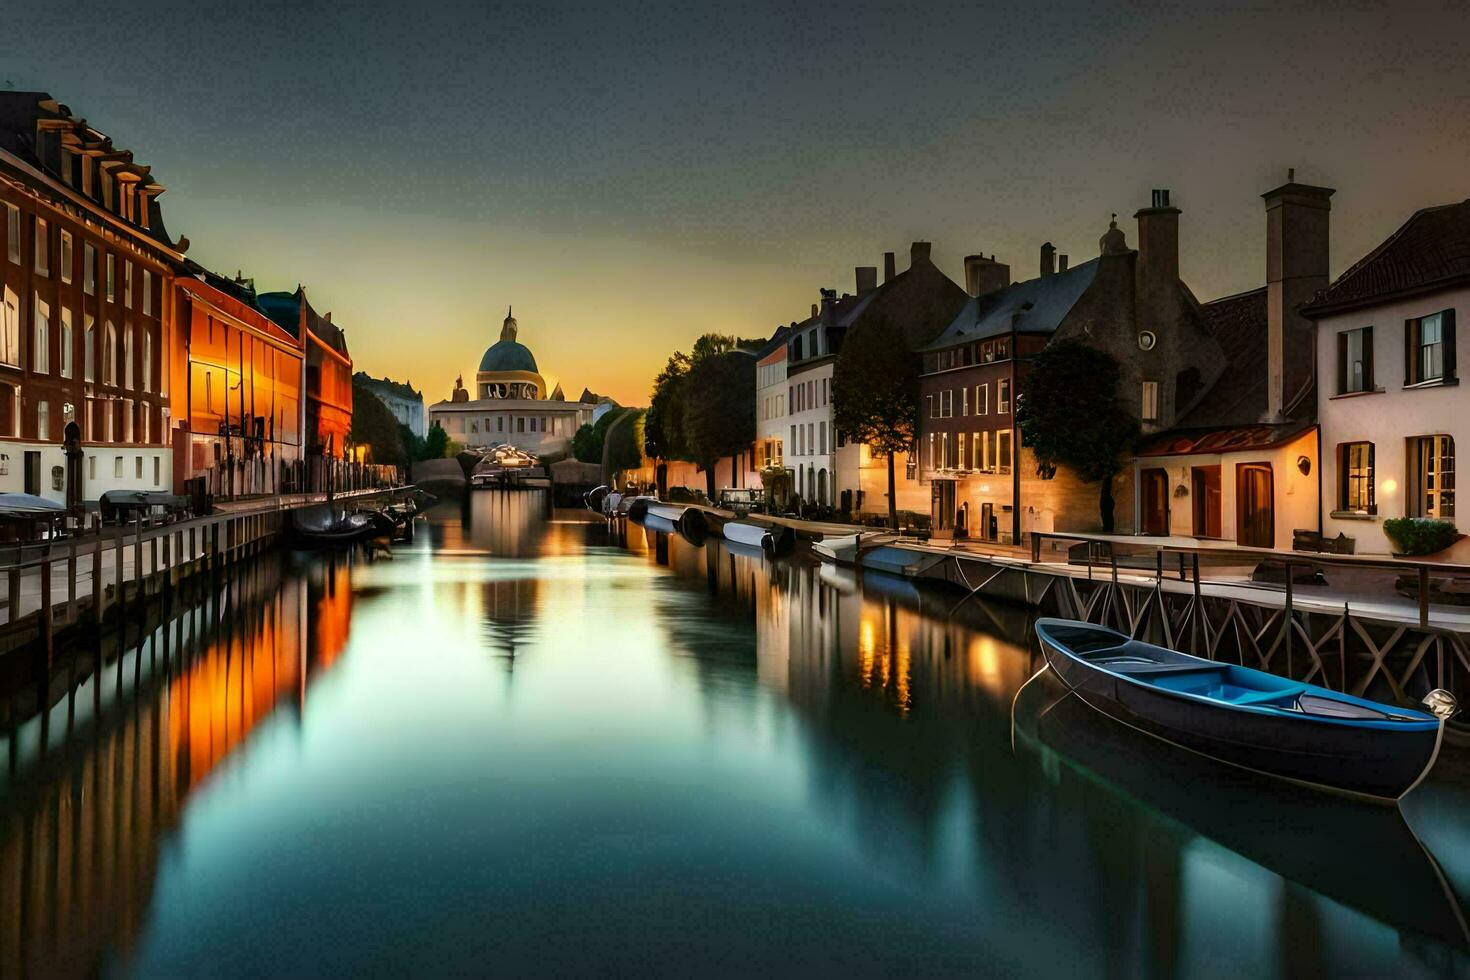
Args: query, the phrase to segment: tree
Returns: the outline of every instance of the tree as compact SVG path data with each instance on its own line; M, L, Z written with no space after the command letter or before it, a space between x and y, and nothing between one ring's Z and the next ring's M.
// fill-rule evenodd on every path
M609 409L594 423L584 424L573 434L572 449L574 457L581 462L602 464L604 455L604 445L609 431L616 421L632 409Z
M1022 378L1016 409L1016 421L1021 430L1023 442L1034 454L1039 475L1050 476L1059 465L1070 468L1085 482L1100 482L1099 506L1102 530L1110 534L1114 528L1112 482L1123 466L1122 456L1137 441L1140 431L1138 419L1122 405L1118 397L1119 364L1111 355L1072 338L1051 344L1034 357L1030 371Z
M445 458L450 455L448 449L450 441L447 433L436 420L430 426L424 441L424 459L434 459Z
M732 485L735 480L735 456L749 449L755 440L756 362L750 351L730 349L720 353L711 353L695 360L685 380L685 445L692 458L705 470L708 497L713 502L716 498L716 476L714 469L720 457L732 456Z
M832 392L834 428L848 438L867 445L873 454L887 456L889 525L897 529L895 454L913 449L917 434L920 364L920 355L912 351L904 331L888 317L881 314L848 331L834 369Z
M638 409L628 409L623 412L616 421L609 426L604 439L604 455L602 461L607 478L618 472L639 468L643 462L643 424L646 418L646 412Z
M369 389L359 384L353 384L353 411L350 434L353 444L369 446L372 460L377 463L397 465L406 469L410 463L401 439L398 421L378 396Z
M681 460L699 463L708 471L713 464L705 465L701 452L691 441L691 406L698 383L690 383L691 374L704 362L738 349L749 351L764 345L764 340L738 338L732 335L704 334L696 340L689 355L676 350L655 380L649 407L643 419L643 454L659 463L655 471L660 474L660 492L662 488L663 463L670 460ZM752 420L749 439L735 451L744 450L754 439L754 371L752 365L749 413ZM713 493L714 473L707 473L707 484ZM708 436L712 429L703 431Z

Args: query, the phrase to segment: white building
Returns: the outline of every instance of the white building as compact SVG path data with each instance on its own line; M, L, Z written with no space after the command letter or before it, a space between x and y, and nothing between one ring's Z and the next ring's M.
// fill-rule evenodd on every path
M422 438L426 435L427 427L425 408L422 393L413 388L411 383L399 383L386 378L379 379L371 377L364 372L358 372L354 377L354 382L370 390L381 400L398 422L408 427L415 436Z
M1470 305L1470 201L1418 211L1386 241L1337 279L1306 311L1318 321L1317 375L1320 380L1319 417L1322 441L1322 502L1324 535L1353 537L1357 553L1388 553L1393 549L1382 528L1385 519L1404 516L1456 520L1455 456L1457 440L1470 439L1470 392L1461 386L1456 339L1457 311ZM1463 540L1454 547L1453 561L1470 559L1470 544Z
M757 361L756 452L756 469L779 470L785 467L785 447L787 436L787 339L790 330L783 325L775 333Z
M450 399L429 406L430 422L439 424L451 439L473 450L508 444L541 457L569 452L572 437L582 425L591 423L599 412L599 401L564 401L559 388L549 397L532 352L517 341L518 323L508 312L498 341L485 350L476 375L476 392L479 397L472 399L460 379Z

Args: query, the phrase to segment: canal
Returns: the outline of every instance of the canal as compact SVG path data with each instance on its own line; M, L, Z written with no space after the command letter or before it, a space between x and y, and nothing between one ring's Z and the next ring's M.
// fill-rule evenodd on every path
M1398 811L1320 796L1178 756L1105 724L1039 680L1026 613L870 575L863 581L800 556L784 562L548 508L538 493L482 493L431 509L410 544L350 554L284 555L253 562L213 592L148 613L123 639L69 654L48 686L11 685L0 720L0 975L677 974L1350 975L1467 975L1462 901L1470 882L1467 781L1441 772Z

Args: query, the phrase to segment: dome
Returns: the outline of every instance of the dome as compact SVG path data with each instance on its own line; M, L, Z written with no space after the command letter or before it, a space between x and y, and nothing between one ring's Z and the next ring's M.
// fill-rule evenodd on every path
M529 349L515 340L504 339L495 343L485 351L479 366L479 372L506 372L519 371L533 373L539 373L534 357Z
M1114 255L1123 254L1129 251L1124 234L1117 226L1116 215L1114 213L1108 229L1099 239L1100 255Z

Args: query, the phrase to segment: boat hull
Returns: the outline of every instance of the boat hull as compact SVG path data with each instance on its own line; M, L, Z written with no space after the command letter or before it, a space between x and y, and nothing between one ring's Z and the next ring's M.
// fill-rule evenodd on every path
M1041 635L1045 659L1062 681L1088 705L1117 721L1171 743L1243 768L1311 785L1389 801L1397 800L1418 783L1436 758L1443 726L1428 730L1390 731L1324 723L1299 715L1238 711L1212 706L1125 679L1079 659Z

